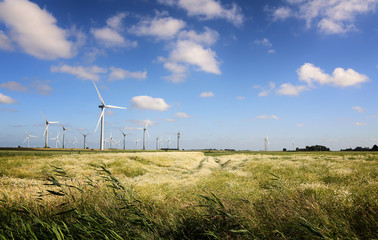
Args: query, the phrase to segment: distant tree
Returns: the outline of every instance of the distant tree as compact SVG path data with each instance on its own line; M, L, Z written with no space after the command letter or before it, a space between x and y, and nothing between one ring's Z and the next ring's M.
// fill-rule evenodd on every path
M375 144L371 150L372 151L378 151L378 146L376 145Z
M283 148L283 151L286 152L288 150L285 148Z

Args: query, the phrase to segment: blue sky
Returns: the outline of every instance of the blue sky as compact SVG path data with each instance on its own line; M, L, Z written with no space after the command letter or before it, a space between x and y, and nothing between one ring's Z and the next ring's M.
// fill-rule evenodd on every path
M41 110L49 121L59 121L67 128L66 137L72 143L76 137L78 141L77 147L82 146L83 138L80 133L88 133L87 146L99 149L99 130L94 132L100 115L99 100L92 81L96 83L106 104L124 107L128 109L107 109L105 117L105 138L123 139L120 129L127 133L126 142L127 148L135 148L137 138L141 147L143 132L139 129L150 121L147 149L155 149L155 137L162 139L161 146L166 147L171 137L171 147L176 146L176 133L181 130L181 149L226 148L256 150L264 150L264 137L269 136L270 150L292 149L293 139L296 147L319 144L329 147L333 150L358 146L372 146L378 143L378 82L378 31L377 0L358 1L354 0L284 0L280 1L220 0L86 0L77 1L17 0L2 0L0 4L0 146L26 146L26 132L39 137L30 138L30 146L44 146L44 121ZM56 146L52 138L63 132L60 124L51 124L49 146Z

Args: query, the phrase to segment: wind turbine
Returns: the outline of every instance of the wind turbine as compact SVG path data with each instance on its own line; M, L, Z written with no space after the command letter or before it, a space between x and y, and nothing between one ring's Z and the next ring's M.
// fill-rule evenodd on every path
M170 146L171 142L170 135L167 140L167 148L170 149Z
M180 138L181 135L180 130L177 134L177 150L180 150L179 146Z
M268 137L267 135L265 139L264 137L265 145L265 151L268 151L268 147L270 144Z
M126 147L125 142L125 138L128 134L125 133L121 130L120 130L124 137L123 142L123 150L125 150L125 145Z
M75 137L73 143L75 150L76 148L76 143L79 143L78 139Z
M139 139L134 140L136 141L136 149L138 149L138 145Z
M156 141L156 150L160 149L159 148L159 138L157 136Z
M59 124L61 125L63 130L62 137L62 142L63 142L62 147L64 150L65 146L65 131L69 129L67 127L66 129L62 123Z
M145 139L146 131L149 137L149 135L147 129L148 126L150 122L150 120L147 120L147 122L144 128L136 128L139 129L143 129L143 150L145 150Z
M105 104L103 99L100 94L94 81L92 80L93 83L95 87L98 94L98 96L102 104L97 107L101 108L101 112L99 120L96 127L95 132L96 132L100 122L101 120L101 126L100 143L100 150L104 150L104 113L106 108L110 108L127 109L123 107L114 106Z
M59 141L59 144L61 144L59 140L60 131L57 136L58 137L52 138L50 138L56 141L56 149Z
M84 139L84 149L86 149L86 138L88 134L89 136L89 133L85 134L81 133L83 135Z
M30 135L26 130L26 134L27 136L23 142L24 144L26 140L27 142L27 146L29 149L29 138L33 138L34 136L34 138L38 136L36 136Z
M294 139L292 139L293 151L295 151L295 143Z
M46 126L43 136L45 136L45 148L48 148L48 128L49 124L54 123L61 123L58 121L53 121L55 122L50 121L50 122L46 119L42 112L41 113L45 120L45 124Z

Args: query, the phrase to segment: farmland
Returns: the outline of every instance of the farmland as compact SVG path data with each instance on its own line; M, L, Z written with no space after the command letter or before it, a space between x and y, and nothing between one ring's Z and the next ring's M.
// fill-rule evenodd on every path
M378 154L373 152L329 152L325 153L289 152L157 152L24 151L0 151L0 239L17 239L374 239L378 238L377 228Z

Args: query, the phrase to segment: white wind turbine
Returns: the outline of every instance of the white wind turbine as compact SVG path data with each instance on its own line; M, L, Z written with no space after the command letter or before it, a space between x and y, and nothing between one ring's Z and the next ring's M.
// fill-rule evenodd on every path
M125 143L125 138L128 134L125 133L121 130L120 130L123 135L124 139L123 140L123 150L125 150L126 142Z
M136 141L136 149L138 149L138 145L139 139L134 140Z
M62 136L62 144L63 142L62 146L63 150L65 147L65 131L70 129L67 128L66 129L62 123L60 123L61 126L63 131Z
M156 150L159 150L159 138L157 136L156 141Z
M41 113L45 120L45 124L46 126L43 136L45 136L45 148L48 148L48 130L49 124L54 123L61 123L58 121L53 121L55 122L51 121L49 122L45 117L42 112Z
M181 135L180 130L177 134L177 150L180 150L179 145L180 147L180 139Z
M57 149L58 143L61 144L59 140L60 131L57 136L54 138L50 138L56 141L56 147Z
M167 148L170 149L171 142L170 135L167 140Z
M268 137L267 135L265 139L264 137L265 147L265 151L268 151L268 147L270 144Z
M148 134L147 128L150 122L150 120L147 120L147 122L144 128L136 128L138 129L142 129L143 131L143 150L145 150L145 145L146 131L148 136L149 136L149 132Z
M102 104L97 107L101 108L101 112L99 120L96 127L95 132L96 132L100 122L101 120L101 125L100 142L100 150L104 150L104 113L106 108L110 108L127 109L123 107L114 106L110 105L106 105L100 94L94 81L92 81L95 87L98 94L98 96Z
M84 146L83 144L83 149L86 149L86 138L88 134L89 136L89 133L85 134L81 133L83 135L84 139L84 144L83 142Z
M26 135L27 135L24 141L23 142L24 144L26 140L27 142L27 146L29 149L29 138L34 138L38 136L30 135L26 130Z
M292 139L293 151L295 151L295 143L294 139Z
M76 143L79 143L78 139L75 137L73 142L72 142L74 146L75 150L76 148Z

